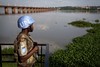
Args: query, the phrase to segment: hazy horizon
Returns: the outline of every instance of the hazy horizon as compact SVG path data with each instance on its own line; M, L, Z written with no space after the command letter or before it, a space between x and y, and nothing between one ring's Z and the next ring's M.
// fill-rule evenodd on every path
M0 4L5 5L13 5L26 6L40 7L54 7L67 6L100 6L100 0L0 0Z

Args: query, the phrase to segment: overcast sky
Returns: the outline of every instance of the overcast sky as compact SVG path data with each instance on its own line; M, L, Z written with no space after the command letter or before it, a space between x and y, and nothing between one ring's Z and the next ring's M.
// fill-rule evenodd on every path
M100 6L100 0L0 0L0 4L7 5L7 4L10 5L19 5L22 6L20 5L29 6L37 7L35 6L40 7L49 7L62 6Z

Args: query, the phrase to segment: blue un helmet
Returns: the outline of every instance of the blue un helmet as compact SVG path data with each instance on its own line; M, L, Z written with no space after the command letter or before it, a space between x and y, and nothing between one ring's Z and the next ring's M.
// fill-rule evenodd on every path
M27 28L35 22L35 21L32 17L28 16L23 16L19 18L18 21L18 27L22 29L23 29Z

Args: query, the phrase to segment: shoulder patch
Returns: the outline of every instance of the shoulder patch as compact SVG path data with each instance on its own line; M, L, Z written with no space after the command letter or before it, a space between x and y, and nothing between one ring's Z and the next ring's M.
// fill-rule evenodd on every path
M18 40L22 42L26 40L26 36L24 34L20 34L18 37Z
M25 35L22 35L20 38L21 43L22 42L25 41L26 38Z

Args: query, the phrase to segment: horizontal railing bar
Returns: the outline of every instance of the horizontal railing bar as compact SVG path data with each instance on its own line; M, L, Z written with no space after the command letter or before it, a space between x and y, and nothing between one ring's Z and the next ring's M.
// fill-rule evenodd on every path
M2 61L2 63L16 63L16 61Z
M44 63L44 60L43 62L39 61L36 61L36 63Z
M14 56L14 54L1 54L4 55Z
M2 62L17 62L14 60L10 60L12 61L7 60L9 61L6 60L2 60ZM44 61L42 62L37 60L36 63L44 63Z
M2 60L2 64L4 62L15 62L16 64L16 61L14 60L10 61L4 60ZM43 62L39 61L36 61L36 63L44 63L44 60Z
M2 61L2 63L16 63L16 61ZM45 62L41 62L37 61L36 63L43 63Z
M0 43L0 45L13 45L13 43ZM37 44L40 46L46 46L46 44Z
M1 54L3 55L7 56L5 55L14 56L14 54L13 54ZM45 56L45 54L38 54L38 56Z
M0 45L13 45L13 43L0 43Z

